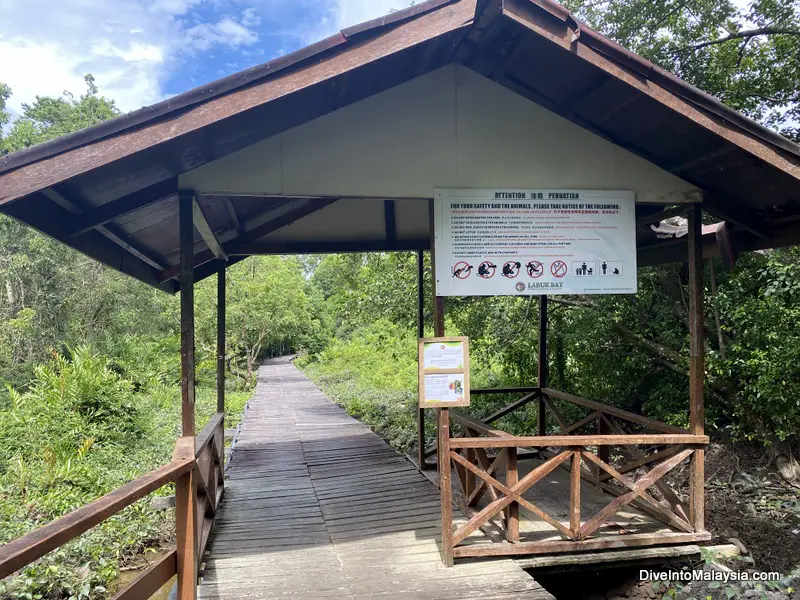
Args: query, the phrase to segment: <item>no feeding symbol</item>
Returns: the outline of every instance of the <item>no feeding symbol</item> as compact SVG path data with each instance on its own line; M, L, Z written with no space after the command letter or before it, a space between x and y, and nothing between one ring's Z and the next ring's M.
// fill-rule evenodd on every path
M502 275L507 278L511 279L516 278L519 274L521 267L521 262L509 261L504 264L502 271Z
M567 266L565 262L560 260L557 260L552 263L550 268L552 275L558 278L562 278L566 275L567 271Z
M489 279L493 277L496 272L497 266L489 261L484 261L479 265L478 272L478 276L485 279Z

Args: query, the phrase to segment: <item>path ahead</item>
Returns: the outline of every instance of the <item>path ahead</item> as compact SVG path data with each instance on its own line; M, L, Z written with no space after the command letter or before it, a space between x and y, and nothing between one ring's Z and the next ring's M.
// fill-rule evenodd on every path
M442 566L438 550L440 521L438 490L408 462L362 424L352 418L320 392L288 359L275 359L260 368L258 385L240 432L229 470L224 503L218 516L198 596L205 599L273 598L302 599L433 599L452 600L466 598L548 600L553 598L510 559L458 563L448 570Z

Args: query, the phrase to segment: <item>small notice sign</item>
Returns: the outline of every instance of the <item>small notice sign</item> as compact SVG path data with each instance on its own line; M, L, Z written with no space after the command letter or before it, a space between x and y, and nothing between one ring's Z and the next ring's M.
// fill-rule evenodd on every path
M467 337L442 337L440 338L424 338L419 340L419 408L439 408L469 405L469 346Z

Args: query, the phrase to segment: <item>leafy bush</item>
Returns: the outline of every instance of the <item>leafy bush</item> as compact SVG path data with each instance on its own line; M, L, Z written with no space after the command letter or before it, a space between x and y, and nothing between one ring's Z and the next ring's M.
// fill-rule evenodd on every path
M82 346L67 356L56 355L50 363L34 368L35 377L25 391L10 390L4 407L0 413L0 538L1 545L71 511L169 461L180 426L180 390L177 385L154 380L145 388L148 381L139 374L139 384L123 376L110 360ZM103 598L118 574L120 565L148 550L159 548L172 540L174 528L172 512L153 509L147 497L0 584L0 597L29 598ZM216 391L212 388L198 388L196 403L198 431L216 410ZM226 427L237 426L250 391L229 391L226 396ZM172 486L164 486L156 495L172 494Z

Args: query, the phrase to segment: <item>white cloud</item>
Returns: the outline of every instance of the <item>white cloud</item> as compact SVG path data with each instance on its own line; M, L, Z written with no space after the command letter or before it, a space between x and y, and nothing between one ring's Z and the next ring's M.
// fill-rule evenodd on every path
M186 40L189 45L198 50L207 50L215 44L223 44L233 47L250 45L258 41L258 35L253 31L243 24L226 17L214 24L206 23L201 23L186 30Z
M0 0L0 80L11 85L13 94L9 103L12 112L20 112L22 102L32 102L36 95L59 96L66 90L78 95L86 89L82 77L91 71L102 94L114 99L121 110L129 111L165 98L163 86L169 75L194 56L202 52L210 57L216 47L237 50L246 61L270 59L260 41L258 28L267 16L281 24L280 31L262 32L262 38L267 35L294 37L301 44L309 43L354 24L386 14L392 9L400 9L410 4L406 0ZM193 8L213 11L216 16L208 22L197 22ZM304 16L301 24L296 16L300 5ZM283 24L281 15L294 15Z
M82 77L91 71L102 94L114 99L121 110L129 111L164 99L162 85L171 71L178 67L187 52L206 50L218 44L235 48L254 44L259 39L253 28L260 22L256 6L238 10L232 16L223 14L215 23L188 22L187 12L203 0L15 0L0 0L0 80L13 88L9 108L17 114L23 102L32 102L36 95L59 96L66 90L78 95L86 90Z
M310 43L322 39L346 28L387 14L394 10L404 9L412 3L408 0L337 0L330 2L323 0L326 9L315 25L304 32L302 36L304 40Z

